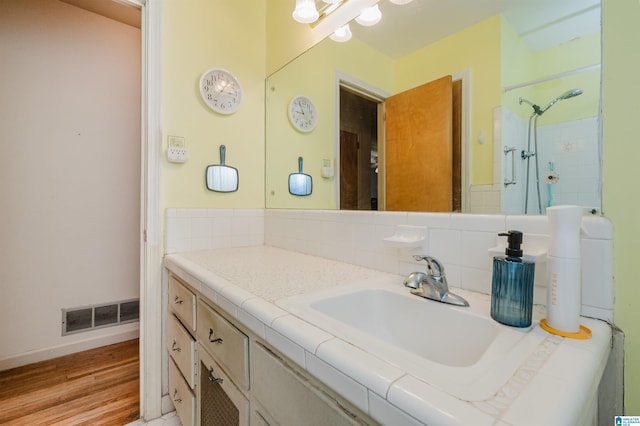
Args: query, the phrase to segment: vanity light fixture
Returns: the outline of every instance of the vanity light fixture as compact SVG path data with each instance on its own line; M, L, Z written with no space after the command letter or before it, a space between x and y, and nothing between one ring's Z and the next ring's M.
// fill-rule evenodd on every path
M347 24L335 30L333 34L329 37L334 41L339 42L345 42L350 40L352 36L352 34L350 30L349 24Z
M365 26L372 26L378 23L382 19L382 14L378 5L381 0L296 0L296 5L292 15L295 20L299 22L309 24L315 30L325 34L330 34L331 39L338 42L344 42L350 40L352 35L348 25L353 19L359 24ZM398 4L407 4L413 0L389 0L393 3Z
M303 23L312 23L316 21L319 17L319 13L317 9L315 4L315 0L296 0L296 6L294 10L292 15L294 19L298 22Z
M360 15L356 18L356 22L361 25L366 26L372 26L378 23L381 19L382 15L379 8L378 4L376 4L363 10Z

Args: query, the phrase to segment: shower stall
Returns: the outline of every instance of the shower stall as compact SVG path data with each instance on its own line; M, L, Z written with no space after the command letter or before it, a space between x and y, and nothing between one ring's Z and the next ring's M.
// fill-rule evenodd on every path
M531 187L529 183L532 177L531 159L534 158L535 184L535 192L537 203L537 214L543 214L542 207L540 173L540 167L538 141L538 118L542 115L560 100L570 99L583 93L582 89L577 88L565 92L551 101L543 108L524 98L519 97L519 104L525 103L529 105L534 109L528 121L527 140L527 150L522 150L520 155L522 160L526 161L524 207L524 214L529 213L529 209L530 191ZM553 201L552 190L552 185L559 181L559 176L554 170L554 161L549 161L545 181L547 185L547 207L551 205Z
M600 122L598 113L588 114L574 112L577 104L571 99L583 94L581 87L568 90L559 89L560 94L542 107L530 99L535 99L535 93L523 93L512 100L511 104L506 103L497 109L495 118L499 126L503 182L501 193L502 212L508 214L545 214L547 206L563 204L580 205L595 212L599 211L601 205L600 186ZM555 106L562 100L562 108Z

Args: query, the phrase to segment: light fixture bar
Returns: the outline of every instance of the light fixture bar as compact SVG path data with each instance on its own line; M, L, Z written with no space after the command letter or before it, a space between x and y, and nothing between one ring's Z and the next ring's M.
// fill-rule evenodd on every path
M343 26L350 22L361 14L362 10L377 4L381 0L343 0L335 4L337 5L335 9L329 13L321 14L318 20L310 24L312 28L319 30L325 30L329 33L333 33L335 29Z

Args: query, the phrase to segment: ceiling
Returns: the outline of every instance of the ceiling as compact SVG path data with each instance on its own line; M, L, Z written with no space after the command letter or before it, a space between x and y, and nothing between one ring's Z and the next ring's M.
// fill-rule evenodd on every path
M542 50L594 32L600 32L600 0L415 0L405 5L396 5L387 0L380 0L379 5L383 15L382 21L372 27L362 27L355 23L350 26L354 36L373 46L391 58L398 58L413 51L497 14L502 13L533 51ZM59 0L67 3L135 27L140 28L141 18L140 8L134 5L135 1L127 0Z
M125 0L59 0L61 1L78 7L103 16L137 28L141 28L141 12L140 8Z
M397 58L405 55L413 51L497 14L502 13L533 51L538 51L589 34L600 31L600 0L415 0L405 5L396 5L386 0L380 0L379 5L383 19L373 27L362 27L355 23L350 26L354 36L373 46L390 57Z

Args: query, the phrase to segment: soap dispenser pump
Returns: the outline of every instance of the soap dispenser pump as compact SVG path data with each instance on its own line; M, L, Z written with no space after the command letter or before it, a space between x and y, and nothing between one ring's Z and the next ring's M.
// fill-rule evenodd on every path
M497 235L507 237L508 245L505 251L505 256L494 256L491 301L491 317L502 324L517 327L527 327L531 325L532 320L533 298L535 263L522 259L523 253L521 246L524 237L521 231L512 230Z

